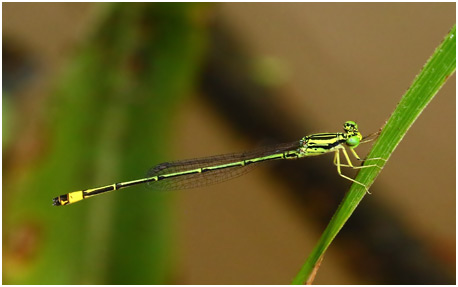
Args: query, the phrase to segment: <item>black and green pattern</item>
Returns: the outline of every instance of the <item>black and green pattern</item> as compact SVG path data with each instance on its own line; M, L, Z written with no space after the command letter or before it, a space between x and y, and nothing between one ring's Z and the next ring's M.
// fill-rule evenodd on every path
M305 157L319 155L335 151L334 163L337 167L339 175L358 184L364 185L342 174L340 166L356 168L372 167L377 165L370 165L354 167L351 162L345 148L346 145L355 157L360 160L354 149L362 142L362 136L355 121L347 121L344 125L344 133L322 133L306 136L295 142L264 147L247 152L213 156L209 157L162 163L150 169L146 178L90 189L73 192L53 198L53 206L67 205L100 194L140 184L147 183L154 190L170 190L185 189L206 186L218 183L243 175L262 162L284 159L297 159ZM344 155L348 164L340 164L340 150Z

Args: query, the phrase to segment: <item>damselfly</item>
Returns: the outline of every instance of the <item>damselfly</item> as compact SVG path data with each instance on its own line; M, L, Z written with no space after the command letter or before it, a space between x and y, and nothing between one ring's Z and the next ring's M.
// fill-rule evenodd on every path
M347 146L356 159L361 160L354 149L361 143L371 141L370 137L379 133L366 137L364 141L356 123L348 120L344 125L344 133L321 133L309 135L295 142L264 147L248 152L220 155L195 159L161 163L150 169L146 178L113 184L96 188L72 192L53 199L53 205L57 206L70 204L101 194L140 184L147 183L152 189L161 190L171 190L184 189L205 186L225 181L241 175L245 173L262 162L284 159L297 159L305 157L321 155L327 153L334 152L334 163L340 176L364 187L369 192L365 185L341 173L342 166L356 169L374 167L379 167L375 164L360 166L354 166L351 161L345 148ZM341 164L340 152L342 152L348 164ZM374 158L369 160L375 160L381 158Z

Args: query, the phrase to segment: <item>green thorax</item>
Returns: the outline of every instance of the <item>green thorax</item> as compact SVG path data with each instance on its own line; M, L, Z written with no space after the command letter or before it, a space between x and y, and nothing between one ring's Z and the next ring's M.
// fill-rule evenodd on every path
M339 148L342 148L342 145L346 145L350 148L356 148L360 143L362 136L358 129L358 127L356 123L352 121L347 121L344 125L344 133L322 133L314 134L307 136L303 137L300 142L301 146L298 151L298 156L301 157L319 155L330 152L334 151Z

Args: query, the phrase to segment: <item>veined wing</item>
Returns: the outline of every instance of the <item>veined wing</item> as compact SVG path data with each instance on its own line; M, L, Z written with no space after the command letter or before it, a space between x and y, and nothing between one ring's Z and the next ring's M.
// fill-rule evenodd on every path
M260 163L265 161L272 160L268 156L296 150L300 147L300 141L296 141L290 143L274 145L260 148L247 152L226 154L201 158L177 161L161 163L152 168L148 171L147 178L158 176L161 180L148 182L149 188L157 190L172 190L193 188L215 184L240 176L250 171ZM182 173L201 169L201 172L197 172L188 174L182 174ZM173 174L172 178L166 176Z

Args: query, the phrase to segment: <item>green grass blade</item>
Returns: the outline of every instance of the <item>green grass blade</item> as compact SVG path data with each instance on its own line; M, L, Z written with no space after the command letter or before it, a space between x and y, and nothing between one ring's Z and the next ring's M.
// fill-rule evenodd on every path
M405 94L390 117L373 147L367 158L380 158L389 159L389 158L408 130L446 81L454 72L456 68L456 26L453 27L441 44L435 51ZM315 273L317 264L320 260L331 243L363 198L366 193L363 187L357 184L353 184L345 197L307 260L293 281L293 284L302 284L308 281L311 275ZM367 168L361 170L357 175L356 180L370 187L380 172L382 168ZM387 161L381 160L365 162L367 165L376 163L381 167L385 165Z

